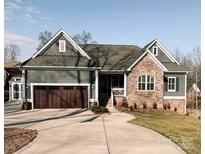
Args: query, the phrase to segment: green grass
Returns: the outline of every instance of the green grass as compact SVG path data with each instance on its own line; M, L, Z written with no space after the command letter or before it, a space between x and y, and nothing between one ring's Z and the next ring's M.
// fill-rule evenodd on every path
M176 113L168 112L149 112L145 113L133 112L133 113L136 118L130 121L131 123L143 126L154 130L170 139L177 144L185 151L189 154L200 154L200 146L201 142L200 137L200 121L199 119L183 115L180 115Z

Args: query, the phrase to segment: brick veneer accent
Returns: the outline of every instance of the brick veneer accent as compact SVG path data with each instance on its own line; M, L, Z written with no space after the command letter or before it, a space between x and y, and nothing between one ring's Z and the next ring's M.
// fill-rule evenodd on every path
M173 111L174 111L175 106L177 108L177 112L183 114L185 114L185 99L164 99L164 104L168 104L169 103L171 108L169 109Z
M153 108L153 103L156 102L157 104L158 109L163 109L163 91L164 77L164 73L163 71L150 56L150 55L147 54L139 63L135 65L131 72L129 73L128 78L128 105L130 106L135 104L133 103L136 103L138 108L139 107L141 108L143 107L143 103L145 102L147 107L149 108ZM154 76L155 80L155 90L153 91L139 91L138 88L138 77L142 75L150 75Z
M123 103L123 99L125 99L125 97L123 96L115 96L114 99L115 102L118 107L121 107L122 106L124 102Z

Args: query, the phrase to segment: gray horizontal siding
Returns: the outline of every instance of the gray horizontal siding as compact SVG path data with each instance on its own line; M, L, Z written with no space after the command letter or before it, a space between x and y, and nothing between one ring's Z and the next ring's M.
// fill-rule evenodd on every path
M158 47L158 55L155 57L161 62L172 62L162 50ZM156 45L156 43L150 47L149 49L152 53L152 47Z
M185 74L183 73L165 73L164 75L165 79L164 88L164 96L185 96ZM167 82L168 77L176 77L177 83L176 88L176 92L168 92L166 85L166 84L169 85L165 82Z
M93 84L95 84L95 73L92 71L68 71L62 70L58 71L54 70L27 70L27 80L26 78L27 85L30 85L30 83L73 83L88 83L92 85ZM90 94L91 98L94 98L95 90L94 88L90 87ZM27 87L27 98L30 99L31 97L30 91L30 87L31 86Z
M79 54L78 51L77 52L68 40L67 42L67 40L62 34L60 37L53 42L53 44L50 44L45 50L42 54L43 55L55 55L60 56L58 55L73 56L77 56ZM59 40L65 40L66 42L66 52L59 52Z

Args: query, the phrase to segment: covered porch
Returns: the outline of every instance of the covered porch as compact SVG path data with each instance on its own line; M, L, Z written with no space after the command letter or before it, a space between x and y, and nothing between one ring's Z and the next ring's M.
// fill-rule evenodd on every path
M127 97L127 74L125 73L100 73L99 76L99 91L98 89L99 95L99 105L102 106L112 107L112 106L116 105L115 98L118 97Z

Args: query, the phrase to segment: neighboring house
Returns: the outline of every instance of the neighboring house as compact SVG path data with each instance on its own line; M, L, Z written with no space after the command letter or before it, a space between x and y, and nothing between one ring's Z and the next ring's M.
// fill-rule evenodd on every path
M153 107L153 103L157 103L157 107L162 109L164 104L170 104L173 111L175 106L178 112L185 113L186 111L186 88L187 72L159 41L155 39L143 48L132 45L114 45L92 44L78 45L61 29L38 51L29 59L20 66L23 72L23 79L24 83L23 88L25 101L31 102L33 108L87 108L90 106L90 102L95 102L100 105L112 106L125 100L127 101L129 106L133 105L136 103L138 107L142 107L143 103L146 103L147 107Z
M196 96L197 98L201 96L201 92L199 88L196 84L197 83L193 83L193 81L190 87L188 83L187 99L187 102L192 102L196 100Z
M12 100L21 100L22 98L22 72L18 67L17 69L17 65L20 65L20 63L9 63L4 65L4 92L6 93L5 98L6 96L9 97L10 102ZM7 100L6 98L5 100Z

